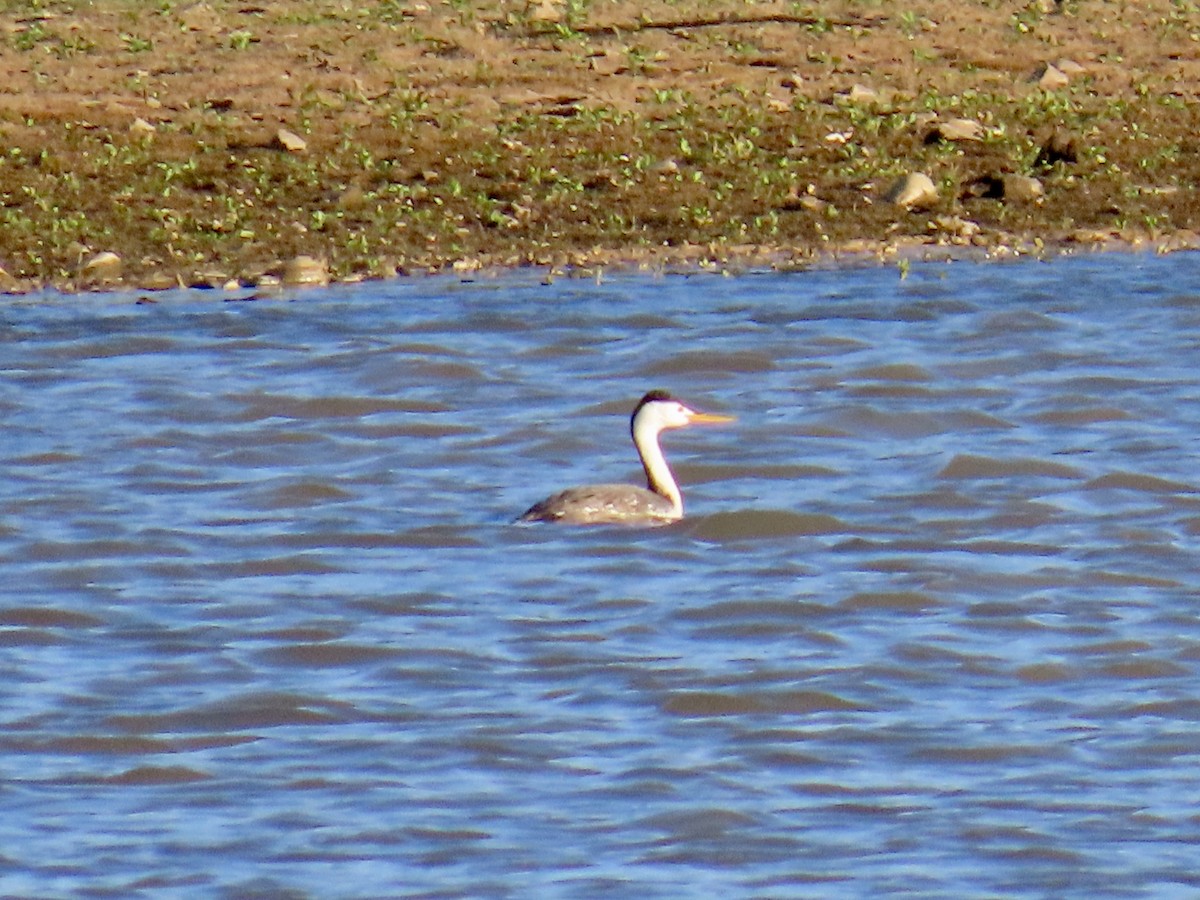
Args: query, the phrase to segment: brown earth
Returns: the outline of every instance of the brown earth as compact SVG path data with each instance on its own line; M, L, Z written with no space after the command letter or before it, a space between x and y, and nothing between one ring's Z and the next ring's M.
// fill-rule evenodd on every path
M1178 0L847 2L552 0L241 0L0 0L0 288L155 287L374 276L451 267L534 265L590 270L603 265L796 266L845 257L970 253L990 256L1087 246L1189 247L1197 244L1197 95L1200 90L1200 7ZM929 175L936 194L903 206L889 200L893 182L910 171Z

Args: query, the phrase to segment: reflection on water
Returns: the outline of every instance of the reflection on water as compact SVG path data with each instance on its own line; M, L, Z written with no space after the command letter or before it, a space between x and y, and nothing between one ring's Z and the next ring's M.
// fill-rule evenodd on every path
M519 274L464 284L438 278L299 293L289 302L226 303L213 294L8 299L0 332L3 479L0 483L1 882L9 895L586 896L1122 896L1178 896L1200 888L1200 744L1199 477L1200 268L1190 254L1158 259L1112 255L1044 264L917 266L903 282L893 270L559 281ZM626 422L632 403L652 386L740 418L731 427L670 435L664 443L687 496L689 518L662 529L518 527L508 523L532 502L570 484L638 479Z

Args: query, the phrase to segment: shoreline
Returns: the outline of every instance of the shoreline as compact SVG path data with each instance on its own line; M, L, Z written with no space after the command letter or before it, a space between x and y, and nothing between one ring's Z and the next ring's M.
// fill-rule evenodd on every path
M0 8L0 234L0 292L291 287L438 272L540 267L552 275L569 271L889 264L947 255L986 259L1108 250L1169 252L1200 247L1200 206L1190 201L1200 177L1200 16L1167 1L1031 2L997 7L933 0L900 11L881 3L698 0L694 3L491 0L469 5L419 0L363 9L330 0L265 0L252 6L216 0L144 10L131 0L29 0Z
M1058 259L1102 254L1161 255L1200 250L1200 235L1188 233L1157 238L1112 236L1102 240L1063 239L1053 243L1035 241L987 246L942 244L914 240L868 247L862 240L818 253L773 247L722 248L720 254L701 246L657 248L640 253L570 254L557 261L492 261L478 258L396 270L386 274L353 272L342 278L298 278L291 281L272 272L254 280L232 279L222 284L205 281L186 283L180 278L173 283L152 275L149 282L114 278L98 282L84 278L63 284L7 283L0 287L0 296L27 297L50 294L70 295L136 293L147 295L177 291L230 293L251 292L237 300L264 299L308 288L416 278L450 277L465 281L499 277L518 272L536 272L546 284L558 279L617 277L648 274L663 277L708 275L725 276L769 272L790 272L895 267L903 280L912 264L941 263L999 264L1030 259L1050 263Z
M791 255L776 248L764 247L713 255L704 248L670 248L661 252L553 262L491 262L480 260L401 270L388 274L352 273L344 278L288 281L270 274L254 282L235 280L222 284L177 282L171 285L157 278L148 284L119 279L97 284L21 284L0 290L0 296L27 298L50 295L69 296L121 294L139 294L138 302L152 302L153 295L184 291L223 294L225 300L262 300L297 297L297 290L421 278L452 278L462 282L505 277L519 273L534 273L546 285L558 280L620 278L625 276L690 277L705 275L724 277L767 273L812 272L893 267L902 281L913 264L1001 264L1032 260L1051 264L1057 260L1095 255L1162 255L1200 251L1200 237L1185 238L1136 239L1086 243L1067 240L1050 245L1029 243L1019 247L1004 245L989 248L925 244L880 247L870 251L857 246L818 254Z

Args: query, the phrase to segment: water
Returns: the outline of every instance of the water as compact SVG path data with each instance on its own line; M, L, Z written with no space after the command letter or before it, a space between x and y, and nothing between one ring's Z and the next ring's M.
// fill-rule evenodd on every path
M1048 263L920 265L902 282L894 269L542 283L526 272L469 283L437 278L342 287L276 300L225 302L215 294L6 299L0 317L0 573L0 894L11 896L613 897L1180 896L1200 891L1200 605L1200 374L1200 263L1184 254L1161 258L1109 255ZM684 488L689 518L662 530L522 528L509 522L529 504L566 485L638 477L625 419L638 396L664 386L700 408L738 415L736 425L671 434L666 448Z

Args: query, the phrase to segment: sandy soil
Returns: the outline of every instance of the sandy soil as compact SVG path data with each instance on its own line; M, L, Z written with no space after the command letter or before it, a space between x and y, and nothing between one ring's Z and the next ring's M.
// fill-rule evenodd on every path
M621 264L660 266L804 265L831 259L971 252L991 256L1099 246L1191 247L1197 243L1197 93L1200 88L1200 11L1193 2L1099 0L1015 2L659 2L418 0L414 2L95 0L0 0L0 288L208 285L360 278L451 267L534 265L582 269ZM909 172L929 176L925 190L897 203L893 188Z

